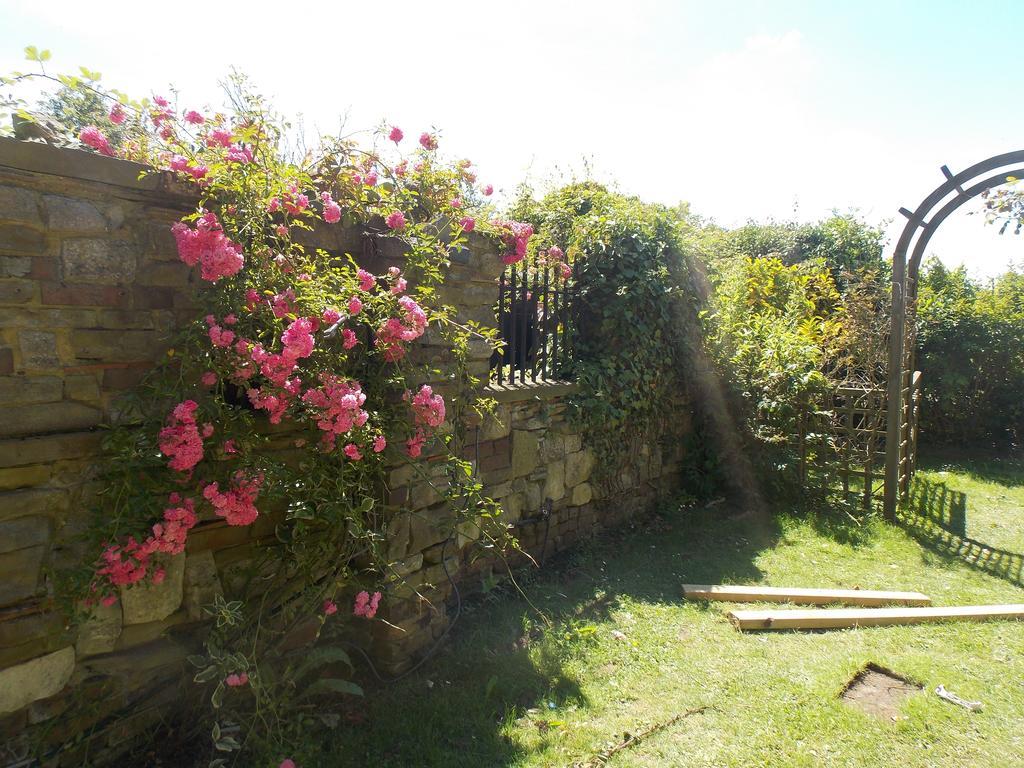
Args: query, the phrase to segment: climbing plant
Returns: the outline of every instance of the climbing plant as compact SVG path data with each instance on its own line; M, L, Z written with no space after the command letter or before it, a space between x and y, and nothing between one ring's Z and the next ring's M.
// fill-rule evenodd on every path
M531 223L536 233L530 247L540 254L554 253L573 265L576 300L575 356L571 372L580 388L570 400L572 418L584 429L586 444L594 447L599 455L598 467L611 482L616 469L633 459L637 438L653 442L674 419L673 405L685 391L686 334L681 326L680 306L692 305L686 263L683 221L674 210L615 193L598 184L589 182L568 185L535 201L527 189L512 210L515 217Z
M11 90L34 80L61 87L44 119L12 95L4 103L24 124L59 122L68 141L104 154L143 162L151 173L170 173L194 193L197 207L171 227L179 258L198 275L194 319L184 324L166 355L117 409L117 422L105 440L106 460L100 469L98 501L85 540L86 563L62 576L64 598L86 612L168 579L199 522L220 519L268 541L229 574L224 589L205 609L212 626L189 661L211 708L188 725L210 729L212 766L286 756L316 712L317 695L359 692L344 671L353 665L339 638L345 627L335 616L346 598L357 621L373 620L399 577L384 554L388 522L383 510L388 466L407 461L426 483L437 481L417 460L427 453L446 465L445 481L436 485L457 512L451 527L471 522L482 546L501 549L515 544L461 454L461 431L469 411L485 408L465 361L474 336L493 342L492 331L461 321L440 295L451 255L467 247L467 234L477 229L492 237L507 262L523 258L508 241L508 222L489 222L491 185L481 186L469 160L445 161L436 132L422 132L412 152L400 127L385 124L362 139L329 136L308 152L291 150L292 129L241 76L228 80L226 110L200 109L159 96L137 99L101 86L99 72L52 76L44 67L50 52L29 48L26 53L41 69L3 78ZM315 248L317 230L338 226L356 229L368 249L380 253L386 241L400 242L401 259L381 272L367 272L348 254ZM425 334L450 351L445 369L415 353L414 344ZM322 640L314 653L290 654L302 637Z

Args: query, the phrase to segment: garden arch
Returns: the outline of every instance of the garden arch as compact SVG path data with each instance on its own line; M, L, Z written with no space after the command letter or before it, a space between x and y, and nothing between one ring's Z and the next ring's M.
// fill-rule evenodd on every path
M945 165L941 169L946 181L929 194L913 212L901 207L900 212L908 219L893 254L892 271L892 308L887 386L886 459L884 493L884 511L887 519L894 520L897 504L907 493L913 472L916 435L914 364L914 321L920 263L932 236L945 219L965 203L989 189L1005 184L1009 176L1024 177L1024 149L991 157L954 175Z

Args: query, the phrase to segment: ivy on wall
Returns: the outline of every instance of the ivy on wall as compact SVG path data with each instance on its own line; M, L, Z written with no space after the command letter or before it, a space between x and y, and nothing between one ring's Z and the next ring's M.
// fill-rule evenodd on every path
M532 224L536 233L530 247L540 251L562 249L576 276L576 355L569 373L579 384L579 392L570 398L571 417L584 431L586 442L597 451L603 480L614 487L617 469L632 461L637 439L654 443L675 417L673 409L685 391L688 336L679 325L692 315L693 302L685 244L686 219L681 212L615 193L594 182L571 184L536 200L526 191L513 208L513 215Z

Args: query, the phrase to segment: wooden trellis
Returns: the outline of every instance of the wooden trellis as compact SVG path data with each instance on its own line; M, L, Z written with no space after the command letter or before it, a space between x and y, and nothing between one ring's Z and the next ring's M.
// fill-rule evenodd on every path
M801 485L806 488L815 488L826 493L840 493L847 502L856 503L864 510L875 508L883 499L886 450L887 398L886 388L851 385L842 385L825 394L819 401L806 404L799 415L796 439L799 462L798 471ZM907 489L916 464L916 445L917 423L920 395L920 371L907 376L906 404L901 421L901 468L900 481Z

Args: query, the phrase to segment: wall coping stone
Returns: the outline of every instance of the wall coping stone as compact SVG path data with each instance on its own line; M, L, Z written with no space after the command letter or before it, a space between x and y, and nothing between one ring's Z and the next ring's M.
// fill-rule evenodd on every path
M183 182L177 182L169 172L153 173L150 166L74 148L53 146L45 143L0 137L0 167L98 183L150 193L180 198L195 198ZM141 179L139 174L149 171Z
M578 383L572 382L549 380L537 380L539 381L510 385L500 385L492 383L485 387L482 393L484 397L490 397L500 403L510 403L530 400L535 398L548 399L569 395L578 391Z

